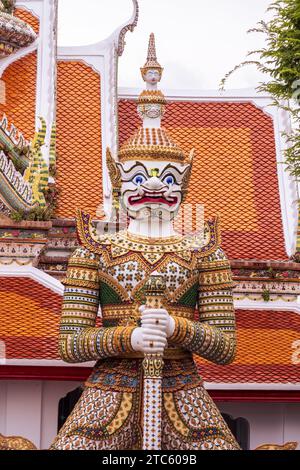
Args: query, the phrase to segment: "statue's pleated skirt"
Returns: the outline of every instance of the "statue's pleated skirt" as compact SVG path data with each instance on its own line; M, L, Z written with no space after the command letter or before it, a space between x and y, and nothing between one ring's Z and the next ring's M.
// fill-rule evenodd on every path
M143 394L142 365L140 360L111 359L98 362L91 376L86 383L82 395L51 446L52 449L69 450L77 449L94 450L123 450L140 449L142 444ZM239 446L221 415L218 409L203 386L192 358L182 361L166 361L163 380L162 426L162 450L238 450Z

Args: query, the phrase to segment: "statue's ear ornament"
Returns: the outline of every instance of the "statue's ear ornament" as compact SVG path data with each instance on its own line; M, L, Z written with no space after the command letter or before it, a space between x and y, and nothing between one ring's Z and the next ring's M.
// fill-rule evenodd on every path
M107 148L106 153L106 159L107 167L112 186L113 206L115 209L119 209L119 201L121 190L122 181L121 177L121 173L119 168L109 148Z
M120 170L118 167L114 158L113 157L111 152L109 148L107 148L106 153L106 159L107 167L111 182L113 190L113 191L117 191L120 192L121 190L121 183L122 185L121 174Z
M186 195L188 188L191 175L193 161L194 155L194 149L191 149L191 150L188 156L185 161L186 162L184 163L189 165L185 172L184 177L183 175L182 185L183 201L186 196Z
M186 160L186 163L190 165L191 166L192 166L195 152L195 150L196 149L192 148Z

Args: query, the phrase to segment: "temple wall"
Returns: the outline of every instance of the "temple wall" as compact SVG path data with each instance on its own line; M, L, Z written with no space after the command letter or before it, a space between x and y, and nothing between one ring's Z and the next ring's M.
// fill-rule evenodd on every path
M15 435L24 437L30 440L40 449L47 449L55 436L57 431L58 405L60 399L65 396L68 392L78 387L79 383L70 381L29 381L11 380L9 381L0 381L0 433L4 435Z
M20 435L29 439L39 448L44 449L48 448L56 434L57 430L58 404L59 400L69 392L78 387L81 383L69 381L28 381L12 380L8 381L2 380L0 384L0 433L7 435ZM247 419L250 425L250 448L253 449L265 443L282 444L289 441L300 441L300 403L289 404L285 403L278 403L218 402L218 406L222 412L229 414L234 418L242 417Z
M242 417L248 420L250 427L250 449L254 449L259 446L268 443L277 444L281 445L290 441L298 441L298 450L300 450L300 403L257 403L242 402L228 403L218 403L218 406L221 411L230 415L234 418Z

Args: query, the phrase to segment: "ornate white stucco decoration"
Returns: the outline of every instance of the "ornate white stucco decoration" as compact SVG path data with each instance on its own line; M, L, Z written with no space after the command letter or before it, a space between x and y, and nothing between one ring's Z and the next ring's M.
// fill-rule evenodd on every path
M20 48L27 47L35 41L37 36L32 27L21 19L13 15L15 1L13 0L9 6L4 4L0 0L0 58L7 57L19 50Z
M134 10L131 19L122 26L115 31L115 32L119 31L118 36L117 54L120 56L123 54L125 45L126 45L125 38L125 36L128 31L133 32L134 28L137 26L139 10L138 1L136 0L132 0L133 2Z
M162 110L162 106L159 104L150 103L152 104L139 104L137 108L138 113L142 120L145 116L151 119L155 119L161 117L163 114Z

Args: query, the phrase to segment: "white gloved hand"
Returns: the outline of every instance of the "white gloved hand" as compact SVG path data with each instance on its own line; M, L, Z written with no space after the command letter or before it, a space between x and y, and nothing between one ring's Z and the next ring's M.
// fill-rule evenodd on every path
M154 325L157 327L161 327L161 329L165 331L168 339L174 332L175 326L175 321L168 313L167 309L161 309L147 308L144 304L140 307L142 326L150 327ZM158 321L160 323L157 323L157 319Z
M135 351L141 351L145 353L162 354L167 344L167 337L171 336L174 331L175 325L174 319L168 314L167 310L163 309L158 309L148 308L145 306L140 306L141 318L141 327L134 330L131 337L131 342L132 346Z

